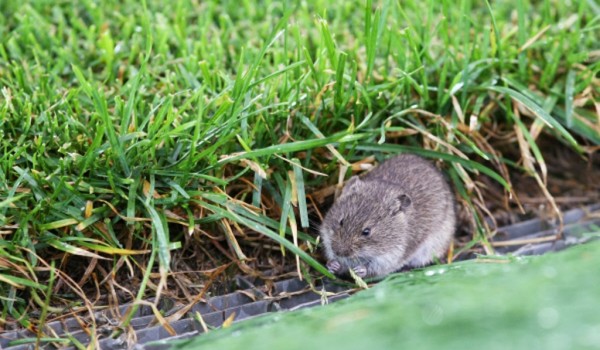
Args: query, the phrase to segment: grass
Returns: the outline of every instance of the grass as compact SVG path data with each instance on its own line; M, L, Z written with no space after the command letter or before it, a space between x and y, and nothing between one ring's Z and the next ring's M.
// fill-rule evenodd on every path
M539 1L493 1L486 6L474 1L345 1L335 5L327 1L134 1L83 1L3 0L0 11L0 327L31 327L67 311L91 313L95 306L164 293L186 298L207 292L219 274L259 273L273 266L295 264L301 273L329 274L318 259L315 236L309 226L316 224L323 201L316 190L327 190L360 168L357 162L408 151L441 161L476 229L458 252L480 244L489 251L489 193L496 187L509 209L523 208L511 177L521 173L533 178L556 213L559 209L547 187L549 172L541 141L547 139L586 158L600 146L600 124L598 120L600 7L595 0L563 2Z
M447 267L431 267L424 270L394 275L370 289L359 293L351 298L327 306L293 312L270 314L181 342L173 342L171 349L263 349L267 348L288 349L326 349L337 348L350 349L417 348L422 349L457 348L466 349L597 349L599 344L597 295L600 289L597 276L589 267L600 262L600 245L596 242L555 254L525 259L505 259L461 262Z

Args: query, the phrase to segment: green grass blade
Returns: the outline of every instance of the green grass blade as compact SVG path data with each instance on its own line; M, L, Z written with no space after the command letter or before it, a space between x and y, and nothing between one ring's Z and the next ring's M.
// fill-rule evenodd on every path
M300 161L296 157L291 160L293 165L293 169L295 176L296 189L301 225L304 229L309 227L308 211L307 210L306 196L304 182L304 175L300 166Z
M574 95L575 75L575 71L571 69L567 75L565 86L565 108L566 112L565 119L566 125L569 129L573 127L573 105Z
M152 221L153 233L153 250L157 251L159 259L159 267L161 274L166 274L170 269L170 263L171 259L169 247L169 234L167 225L165 225L164 214L160 214L156 209L145 201L141 201L144 205Z
M464 166L466 169L474 171L479 171L491 177L503 186L506 190L510 191L510 185L506 182L507 181L494 171L487 167L476 162L445 153L437 152L411 146L407 146L388 144L361 144L356 148L365 151L373 151L395 153L403 153L407 152L433 159L441 159L446 161L458 163Z
M539 105L524 95L512 89L504 87L494 86L486 88L489 90L504 94L509 96L526 107L531 111L539 118L545 122L549 127L554 129L568 141L577 151L581 152L582 150L578 143L566 129L548 113L542 109Z

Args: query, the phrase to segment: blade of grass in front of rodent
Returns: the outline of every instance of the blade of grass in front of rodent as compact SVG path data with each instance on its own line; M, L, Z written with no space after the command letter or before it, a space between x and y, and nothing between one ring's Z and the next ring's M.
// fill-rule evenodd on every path
M216 213L219 213L221 216L237 222L266 236L283 245L287 249L293 253L298 255L307 263L318 271L331 278L335 278L326 268L305 252L297 247L291 242L265 226L258 223L250 219L246 218L234 213L233 211L224 209L220 207L198 200L194 200L208 209Z

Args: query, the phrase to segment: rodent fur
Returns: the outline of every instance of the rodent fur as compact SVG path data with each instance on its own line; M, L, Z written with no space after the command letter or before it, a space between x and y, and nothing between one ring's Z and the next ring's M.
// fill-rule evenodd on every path
M410 154L402 154L389 159L362 177L353 176L344 187L341 194L326 215L320 229L328 267L333 273L343 274L352 268L361 277L383 276L399 270L406 265L415 267L427 265L435 259L444 256L455 233L456 220L454 195L444 177L434 165L418 156Z

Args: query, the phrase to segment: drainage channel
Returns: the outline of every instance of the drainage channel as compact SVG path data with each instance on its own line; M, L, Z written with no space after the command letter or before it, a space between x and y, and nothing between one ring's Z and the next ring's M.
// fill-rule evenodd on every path
M194 315L200 314L203 321L208 328L216 328L222 326L225 321L231 318L234 323L270 312L300 309L333 302L348 297L350 292L348 285L336 284L330 281L315 286L314 290L305 282L295 279L276 282L269 288L249 278L238 276L236 281L240 291L210 298L203 302L199 302L189 310L184 318L170 323L171 327L177 335L170 334L165 328L158 324L150 306L140 305L131 322L131 326L135 332L135 348L142 349L145 344L163 339L174 339L187 337L204 332L202 325L194 319ZM98 333L106 337L98 341L100 349L130 349L131 340L125 332L118 338L108 338L118 327L119 315L125 315L131 304L120 306L117 312L111 310L99 311L95 315ZM82 326L86 327L84 318L70 318L65 320L49 322L45 325L46 336L56 338L71 338L82 344L88 344L91 338ZM0 349L9 350L17 350L34 349L35 334L28 330L19 330L0 334ZM171 299L163 298L157 307L165 318L172 315L184 306ZM46 343L41 348L53 349L60 347L61 343ZM161 348L161 345L154 345L152 349Z
M176 335L171 334L162 326L158 324L150 306L140 305L131 322L131 326L135 332L135 337L127 337L132 335L126 332L114 339L109 337L118 326L119 315L125 315L131 304L121 306L118 310L108 310L97 312L95 317L100 337L105 336L99 342L100 349L122 349L132 348L157 350L167 348L166 341L190 337L204 332L204 327L193 316L199 314L207 327L214 328L222 326L225 321L230 319L237 322L261 315L269 312L288 311L330 303L348 297L352 292L347 285L337 284L331 281L326 281L312 288L305 282L295 279L276 282L270 287L261 285L259 281L244 277L237 277L237 283L239 290L233 293L210 298L193 306L182 319L169 323ZM600 204L583 209L575 209L564 213L563 219L564 227L560 239L550 239L557 235L558 230L553 224L537 219L525 221L498 229L498 233L493 240L498 253L518 255L537 255L564 249L572 245L584 243L600 236ZM73 339L82 344L89 344L90 337L86 330L86 320L81 318L70 318L65 320L49 322L45 327L46 336L56 338ZM36 335L27 329L0 333L0 349L11 350L33 349ZM165 318L177 312L184 306L171 299L163 298L157 306ZM55 342L42 344L41 348L50 349L65 347L64 343Z
M494 240L497 245L496 250L498 254L506 254L510 253L517 256L532 255L540 255L552 251L558 251L573 245L584 243L592 239L600 237L600 204L596 204L583 209L574 209L563 213L563 228L561 237L558 239L551 239L558 235L559 231L557 225L540 219L533 219L500 228ZM501 244L506 242L506 246Z

